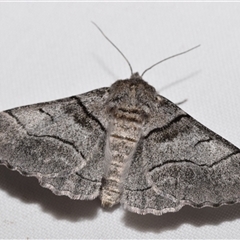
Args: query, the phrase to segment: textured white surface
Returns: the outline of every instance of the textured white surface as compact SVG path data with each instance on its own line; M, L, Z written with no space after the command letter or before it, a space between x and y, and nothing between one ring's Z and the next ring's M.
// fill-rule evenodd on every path
M128 78L130 73L127 65L119 54L100 34L90 22L95 21L130 60L135 71L141 72L152 64L166 57L200 44L201 48L185 55L168 61L153 69L143 77L165 96L175 103L187 98L188 102L181 107L199 121L240 148L240 53L240 5L232 3L19 3L0 3L0 110L66 97L109 85L119 78ZM142 216L124 211L120 206L108 211L101 209L98 199L90 202L70 200L66 197L59 197L40 187L36 179L23 177L18 173L9 170L0 165L0 238L112 238L240 238L240 204L213 209L209 208L197 209L186 207L176 213L171 213L158 217L150 215Z

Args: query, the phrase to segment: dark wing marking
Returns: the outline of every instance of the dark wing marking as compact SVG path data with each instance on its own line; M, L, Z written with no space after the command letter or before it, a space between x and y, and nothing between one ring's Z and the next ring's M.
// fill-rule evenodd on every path
M54 101L26 106L13 109L0 113L0 164L5 164L8 168L19 171L23 175L37 177L41 185L50 189L57 195L66 195L74 199L92 199L98 197L103 171L104 149L106 133L105 129L106 121L104 113L104 104L108 94L107 88L102 88L80 95Z
M151 119L149 122L149 131L138 146L132 163L121 201L125 208L141 214L152 213L158 215L168 212L174 212L179 210L185 205L190 205L194 207L215 206L219 206L225 204L235 203L240 201L240 150L229 142L205 127L185 113L174 104L162 97L158 110L153 118L153 124L156 128L151 128ZM159 126L156 126L156 118L158 116ZM164 112L169 112L169 117L163 114Z

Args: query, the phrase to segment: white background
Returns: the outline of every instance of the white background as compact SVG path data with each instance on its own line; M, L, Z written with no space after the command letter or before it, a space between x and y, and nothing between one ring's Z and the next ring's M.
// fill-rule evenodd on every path
M111 85L116 79L130 77L129 68L119 53L108 43L90 22L95 21L107 35L124 53L132 64L135 71L141 72L155 62L199 44L201 47L187 54L168 61L146 73L144 79L157 88L160 93L174 102L189 99L181 107L196 119L240 148L240 3L18 3L0 3L0 111L23 105L52 100L82 93L97 88ZM46 189L41 188L36 179L24 177L0 165L0 238L150 238L240 238L240 204L213 209L212 208L196 209L185 207L177 213L169 213L159 217L151 215L143 216L126 212L119 206L109 211L102 209L98 199L91 201L76 201L56 196Z

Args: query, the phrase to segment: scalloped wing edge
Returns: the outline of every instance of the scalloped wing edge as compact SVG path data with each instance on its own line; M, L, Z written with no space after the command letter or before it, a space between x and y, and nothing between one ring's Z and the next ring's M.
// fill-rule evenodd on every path
M28 177L33 177L37 178L38 181L41 186L48 189L54 193L55 195L62 196L66 196L74 200L91 200L95 199L99 196L101 183L99 183L99 189L96 193L86 197L87 196L73 194L69 191L61 191L57 190L54 186L46 182L43 182L42 180L42 176L39 175L41 174L33 173L27 173L20 170L16 167L14 167L9 164L5 161L4 162L0 162L0 165L4 165L7 168L12 171L15 171L19 173L23 176Z

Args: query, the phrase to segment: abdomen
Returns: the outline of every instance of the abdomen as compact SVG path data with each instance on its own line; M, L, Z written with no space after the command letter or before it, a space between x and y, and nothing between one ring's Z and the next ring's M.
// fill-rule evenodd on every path
M105 166L105 173L103 181L101 196L101 202L104 207L110 207L118 203L119 203L121 194L123 190L123 184L132 160L132 157L134 153L141 134L141 124L135 121L131 121L128 119L120 119L114 118L109 125L109 132L106 145L105 156L106 163Z

